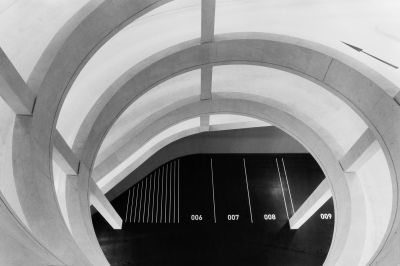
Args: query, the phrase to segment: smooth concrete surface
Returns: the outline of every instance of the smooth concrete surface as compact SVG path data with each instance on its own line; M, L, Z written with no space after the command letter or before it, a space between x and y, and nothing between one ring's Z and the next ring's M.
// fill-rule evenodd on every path
M289 220L290 228L293 229L298 229L314 214L315 214L322 205L332 197L332 193L327 179L324 179L321 183L304 202L300 207L293 215Z
M100 189L99 188L95 182L90 177L89 182L90 200L91 204L95 207L98 212L102 214L102 215L107 221L110 224L113 229L121 229L122 227L122 219L114 209L111 204Z
M53 138L54 147L53 152L53 156L54 160L58 165L64 172L67 175L78 175L79 171L79 165L80 163L78 159L69 147L60 133L56 130L54 135Z
M375 96L365 94L365 91L362 95L357 93L357 89L351 89L351 87L356 85L350 75L355 75L356 72L352 71L337 73L337 71L341 71L343 69L338 68L340 63L341 67L346 65L326 56L323 60L323 55L316 53L312 59L306 63L302 61L301 56L296 57L297 63L285 61L284 57L282 56L290 54L288 51L284 51L285 47L281 45L272 52L257 53L255 52L250 53L252 43L248 41L249 35L230 35L232 36L239 37L240 41L237 43L245 43L247 44L236 48L242 51L233 53L234 49L227 44L230 38L226 36L221 37L217 54L211 47L219 41L219 40L212 44L208 44L207 52L205 57L211 60L215 60L220 64L224 61L224 57L228 57L235 62L246 61L247 64L253 59L245 58L245 53L249 58L254 57L255 62L260 63L260 59L267 54L269 55L277 53L281 55L280 57L273 57L265 60L269 61L269 66L277 67L280 65L288 63L287 67L287 71L297 74L301 72L305 73L301 76L308 78L313 81L316 82L342 98L347 102L352 102L351 106L365 119L364 121L371 126L371 120L365 118L367 112L370 115L374 115L370 107L375 105L377 103L363 104L359 105L360 110L353 105L358 102L359 102L361 97L368 102L368 100L381 99L381 103L387 100L387 104L380 106L384 109L392 109L392 111L387 110L386 114L392 113L398 111L398 107L394 106L395 102L390 96L384 93L385 89L373 89L378 87L378 85L372 85L368 78L368 85L363 81L364 74L374 78L380 86L389 87L395 86L389 82L365 67L353 62L348 58L338 54L337 53L326 48L320 49L325 52L333 54L342 60L352 65L352 67L358 67L359 71L355 78L357 80L363 83L363 85L357 84L358 88L365 87L370 88L370 92ZM190 48L182 51L176 61L169 56L168 60L171 64L171 68L163 67L162 71L168 70L168 71L173 73L172 68L179 65L183 69L189 69L197 64L204 64L203 58L199 57L200 61L196 63L189 63L193 56L193 51L189 52ZM115 96L108 104L108 106L116 106L116 103L127 102L126 94L121 93L124 97ZM138 75L134 78L138 78L134 83L142 86L146 86L144 82L153 83L149 80L142 80L139 82L141 74L138 70ZM339 83L350 82L344 86L335 83L334 76L346 76L351 79L341 79ZM157 73L156 68L156 63L148 69L152 69L153 73ZM325 62L325 74L320 61ZM373 123L382 123L382 119L376 119ZM204 49L199 49L198 52L203 51L197 55L204 54ZM298 41L297 45L301 44L304 45L305 41ZM103 109L103 112L108 114L108 116L112 115L109 110L106 113ZM310 62L315 62L315 66L311 67ZM165 62L167 59L158 61L157 63ZM383 134L378 135L381 142ZM129 87L136 86L128 82ZM226 53L229 49L233 54ZM100 115L101 119L105 120L106 118ZM306 70L301 66L307 66ZM390 127L397 123L391 123ZM392 193L398 193L394 189ZM315 43L311 46L315 48ZM307 53L312 51L307 49ZM212 58L213 54L217 58ZM311 59L308 55L307 60ZM256 52L260 52L259 48ZM173 76L177 74L169 74ZM115 104L111 102L115 100ZM225 53L220 52L225 50ZM346 97L345 95L351 93Z
M0 234L1 238L0 245L1 254L0 259L0 265L11 265L15 266L24 265L63 265L65 264L61 261L44 246L33 236L28 228L18 219L16 214L12 210L11 206L9 206L1 193L0 194L0 217L1 221L0 226Z
M235 101L229 100L225 100L228 104L223 104L224 100L220 100L219 104L212 104L212 101L201 101L200 104L209 112L214 113L219 112L234 113L251 116L274 124L288 132L307 147L321 165L328 177L333 176L337 177L343 174L342 170L335 167L340 167L338 162L328 150L320 151L319 148L326 147L317 140L317 136L307 127L293 117L278 110L256 102L250 104L244 100L239 100ZM333 243L334 247L328 256L326 264L331 265L341 256L350 256L350 254L342 254L349 251L342 250L344 243L347 243L347 234L351 221L344 221L351 218L347 213L350 209L348 195L346 195L346 181L344 177L340 178L332 178L331 182L337 182L332 185L333 190L338 189L334 195L336 212L338 219L334 221L337 222L335 234L339 236L334 238ZM135 163L129 167L122 173L115 177L114 181L104 188L104 191L107 191L122 180L125 176L135 169L141 162L140 160L139 163ZM153 153L172 141L166 140L166 143L160 143L158 149L149 152ZM186 112L181 112L177 111L176 114L182 115L186 115ZM96 145L92 143L87 148L93 149ZM207 105L212 106L211 111ZM91 136L90 140L96 139ZM358 243L359 246L364 243ZM318 151L318 155L314 154ZM304 142L308 139L307 143Z
M249 153L275 154L278 153L308 153L304 147L287 134L275 127L271 126L263 127L227 130L212 132L205 132L180 139L169 145L163 148L152 156L137 168L106 194L107 198L111 201L124 192L127 188L132 186L140 180L144 176L150 174L153 170L170 161L187 155L200 154L211 154L234 153L240 154Z
M394 98L396 102L400 105L400 92L396 94Z
M33 236L48 250L54 254L63 264L72 265L91 265L86 256L76 243L66 225L59 208L54 189L54 181L44 172L45 168L43 162L46 153L35 138L31 132L32 117L28 116L16 116L13 140L13 160L14 176L18 195L28 224Z
M213 41L214 35L215 15L215 11L216 1L214 0L202 0L201 9L201 42L204 43Z
M206 100L211 99L212 95L211 93L212 89L211 90L212 84L212 66L205 66L201 68L201 100Z
M123 143L117 145L113 145L114 147L109 153L110 155L102 160L100 163L96 164L91 175L95 181L99 181L116 167L123 162L132 154L152 138L167 128L189 118L193 117L200 116L200 131L209 131L209 117L210 113L219 112L224 112L234 109L226 107L234 105L238 101L230 100L208 101L200 101L194 104L188 104L179 108L173 109L171 111L163 110L151 116L144 122L140 124L132 130L127 133ZM201 125L202 117L208 118L208 125ZM243 101L242 104L250 105L253 103L248 101ZM130 172L123 171L128 175ZM129 171L134 171L131 167Z
M10 107L16 114L25 115L31 115L34 107L35 97L31 90L28 87L12 63L4 52L0 46L0 95L3 99Z
M362 135L343 158L339 161L344 171L349 172L355 172L367 162L372 156L378 152L380 148L378 143L375 138L371 130L367 129Z
M200 130L201 132L205 131L209 131L210 129L210 116L207 114L203 114L201 115L200 116Z
M400 261L399 246L399 233L400 219L398 189L400 166L400 107L387 92L399 92L398 88L380 75L354 60L328 48L311 42L278 35L233 34L217 37L215 42L180 51L179 57L162 58L159 63L164 62L163 69L157 69L154 64L145 79L161 82L188 69L210 64L228 64L233 62L258 64L281 69L309 79L336 94L354 109L364 120L373 132L380 144L389 166L393 188L393 207L386 237L371 260L372 264L392 265ZM74 80L82 68L100 47L126 24L166 1L140 1L134 3L130 1L108 1L100 5L83 20L66 38L62 46L55 54L38 91L36 107L32 118L17 117L15 124L13 146L14 176L23 211L34 236L58 258L67 264L78 265L90 264L75 242L65 224L56 201L51 171L52 155L52 135L63 100ZM350 206L336 202L339 218L337 230L345 230L340 233L335 232L335 238L327 265L338 259L346 266L354 258L348 252L346 256L339 256L357 247L357 234L347 235L347 229L352 230L353 225L339 217L350 219L349 210L354 212L363 210L354 208L357 204ZM309 134L301 135L301 125L292 132L300 135L299 139L320 151L314 154L319 161L329 156L333 165L320 163L326 167L338 168L337 175L328 175L332 183L333 193L336 200L347 193L346 204L355 203L348 198L357 198L356 191L360 191L360 184L348 184L344 178L332 179L343 174L337 161L323 140L310 142L305 140ZM98 144L91 156L86 156L90 151L81 157L91 168L102 138L93 142ZM111 126L117 114L110 113L111 120L98 135L103 135ZM340 244L347 237L352 238L345 250ZM124 106L130 103L132 99L126 101L115 101L116 106ZM151 89L151 83L146 85L142 90ZM334 181L343 185L340 189ZM277 124L283 122L278 119Z

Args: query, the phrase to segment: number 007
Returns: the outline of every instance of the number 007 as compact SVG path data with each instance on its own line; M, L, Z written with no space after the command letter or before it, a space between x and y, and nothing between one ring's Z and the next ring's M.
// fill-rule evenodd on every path
M236 221L234 220L239 220L239 215L238 214L236 215L227 215L227 219L229 220Z

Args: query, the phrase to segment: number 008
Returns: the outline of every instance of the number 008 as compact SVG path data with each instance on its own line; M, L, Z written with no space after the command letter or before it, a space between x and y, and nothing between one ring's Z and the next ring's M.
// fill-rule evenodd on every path
M276 215L274 214L264 214L264 220L268 220L266 221L271 220L276 220Z

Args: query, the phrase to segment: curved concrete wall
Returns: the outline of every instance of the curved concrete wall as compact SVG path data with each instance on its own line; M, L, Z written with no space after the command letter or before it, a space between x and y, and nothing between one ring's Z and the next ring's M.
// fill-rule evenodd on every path
M186 155L206 153L208 154L215 153L295 153L308 153L301 144L278 128L274 127L261 127L259 128L243 129L209 132L205 132L180 139L163 148L152 156L142 164L121 182L107 193L107 198L112 200L118 196L145 176L159 166L169 161Z
M208 42L201 42L197 39L180 44L155 54L135 65L126 73L110 83L111 84L83 119L84 124L74 141L73 149L83 170L78 175L79 185L72 179L67 182L67 210L70 221L70 231L60 209L55 191L52 165L54 137L59 114L69 90L82 70L100 48L127 25L169 1L145 0L98 1L94 0L85 5L58 33L44 50L52 34L46 35L43 39L46 44L26 45L26 40L19 46L27 56L30 52L24 48L37 47L34 58L30 58L21 74L26 79L34 63L39 61L29 79L32 89L37 95L35 108L32 115L15 115L13 131L8 128L5 132L12 132L12 144L10 139L3 147L12 147L12 161L7 163L7 168L12 169L15 186L20 208L15 200L9 205L4 198L1 210L5 215L1 227L17 239L15 243L27 246L50 264L87 265L108 265L94 237L89 214L88 185L95 159L104 139L114 123L135 100L154 87L174 77L198 68L211 68L216 65L249 64L278 69L309 80L336 97L351 108L365 124L379 143L391 177L392 201L390 215L385 232L371 260L372 264L392 265L400 262L399 245L400 214L398 210L400 203L399 191L400 155L400 107L393 97L400 89L381 75L355 60L327 47L305 40L286 36L269 34L242 33L213 36ZM359 263L363 252L360 247L366 229L356 230L356 224L361 223L366 211L362 204L374 193L364 189L365 194L360 193L364 184L356 176L345 173L340 167L338 153L334 147L338 142L337 133L326 134L316 127L310 127L310 120L295 111L290 104L271 101L256 101L242 94L230 98L219 94L225 100L254 102L248 105L232 104L230 111L242 114L253 114L264 120L270 120L293 135L313 152L331 182L339 219L327 265L333 264L352 265ZM73 4L62 16L56 16L53 32L76 10L85 2ZM36 29L42 33L36 36L44 36L37 20L31 29ZM16 65L19 70L25 58L17 59ZM32 254L32 263L43 263ZM358 254L350 253L351 249L356 249ZM45 50L40 61L38 56ZM17 215L26 219L21 222ZM15 212L9 208L14 204Z

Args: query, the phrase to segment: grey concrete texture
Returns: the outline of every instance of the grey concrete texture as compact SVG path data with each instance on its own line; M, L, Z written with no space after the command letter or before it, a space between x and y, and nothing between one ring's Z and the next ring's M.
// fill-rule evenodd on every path
M372 265L392 265L400 261L399 246L400 213L398 210L400 201L398 185L400 181L400 107L386 91L399 91L395 86L375 72L347 57L337 52L317 44L285 36L267 34L241 33L216 36L215 42L204 44L191 42L176 46L168 55L157 56L139 65L136 72L101 108L88 135L80 140L84 148L77 156L88 165L90 173L97 151L106 133L121 113L139 96L159 83L186 71L208 65L230 64L234 63L253 64L276 68L298 75L321 85L321 89L327 89L349 104L363 119L377 139L388 161L393 183L393 206L392 215L385 239L371 261ZM58 114L68 90L79 72L99 47L130 22L167 1L124 1L106 1L96 6L82 18L74 17L82 20L67 31L54 42L63 42L50 47L57 47L57 51L52 50L53 56L44 55L43 66L38 66L37 77L31 77L37 84L37 101L33 116L28 118L17 117L14 129L13 154L14 158L14 175L22 207L33 236L47 249L65 264L74 265L92 265L66 226L57 203L52 176L52 158L53 136ZM352 179L346 179L337 159L332 154L325 140L321 139L316 133L299 123L288 131L294 135L311 150L329 177L334 194L336 212L338 216L333 243L326 265L342 264L347 265L346 249L357 243L354 235L348 236L350 223L358 220L347 220L356 214L350 203L356 194L352 194L357 186L349 183ZM76 215L81 215L88 227L86 231L90 240L90 226L87 215L83 217L82 210L71 210ZM292 119L276 114L276 124L293 123ZM78 192L88 196L88 190ZM82 206L84 212L89 209L89 206ZM345 242L349 238L356 242L352 243ZM350 246L342 246L343 242ZM263 111L267 113L268 106Z

